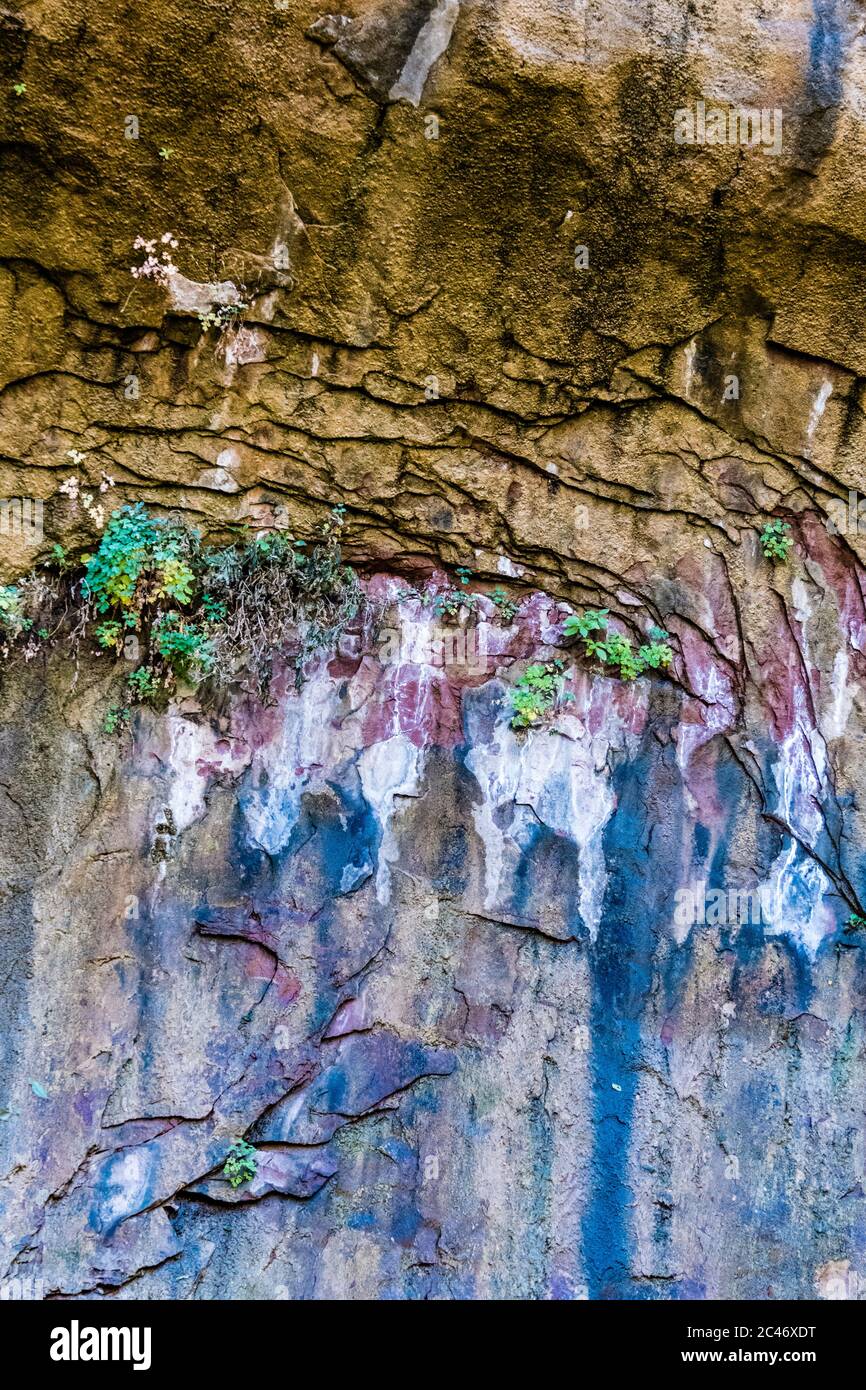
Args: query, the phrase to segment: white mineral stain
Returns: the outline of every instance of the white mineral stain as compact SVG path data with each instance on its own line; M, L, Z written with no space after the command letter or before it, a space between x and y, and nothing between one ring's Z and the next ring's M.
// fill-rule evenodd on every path
M228 366L235 366L264 362L266 358L265 344L259 333L249 327L242 325L232 334L228 337L225 348L225 361Z
M408 100L414 107L419 105L427 78L434 64L447 50L459 12L459 0L440 0L419 32L400 75L389 92L389 100L396 101L402 99Z
M169 714L165 716L169 745L167 763L170 776L168 803L176 829L180 833L204 815L206 810L205 794L209 784L208 767L238 775L250 760L249 750L243 742L224 739L209 726Z
M835 916L826 900L834 886L821 867L806 851L817 846L824 828L820 807L830 794L826 773L826 750L820 732L811 729L803 707L803 696L798 690L795 699L795 725L781 745L774 771L777 794L775 813L794 833L772 864L768 877L759 887L767 935L789 935L811 954L815 954L824 936L834 929Z
M807 454L811 454L813 438L818 425L823 416L825 408L833 389L832 382L827 380L821 384L811 408L806 430L807 446Z
M382 830L382 839L379 851L376 881L377 900L384 905L390 901L391 879L391 865L399 858L399 842L392 824L399 812L398 797L418 797L421 792L421 750L410 742L403 734L391 738L374 744L362 751L358 759L358 768L365 798L371 807Z
M853 705L854 687L848 684L849 660L847 651L843 648L836 653L831 680L831 699L828 707L824 710L821 721L821 730L826 740L831 741L842 737L846 730Z
M241 794L240 801L251 840L272 856L286 848L299 818L302 798L305 792L318 784L318 769L335 769L352 750L333 726L339 705L337 688L324 666L310 673L300 694L286 698L283 721L278 736L256 751L252 761L250 784Z
M614 717L601 733L591 738L581 717L567 718L570 738L554 730L538 730L519 737L511 730L506 709L497 722L493 743L473 745L466 757L466 765L478 782L483 800L473 810L474 824L485 849L485 909L495 911L510 894L512 874L539 821L578 847L578 897L581 916L592 939L601 921L607 878L603 848L603 831L616 805L606 768L608 749L622 742L622 728Z

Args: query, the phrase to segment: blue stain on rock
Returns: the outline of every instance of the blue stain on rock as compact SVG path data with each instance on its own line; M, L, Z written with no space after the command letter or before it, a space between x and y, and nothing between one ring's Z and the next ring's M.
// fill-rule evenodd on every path
M271 1110L255 1127L254 1137L261 1141L295 1143L323 1143L350 1120L369 1113L393 1096L426 1077L449 1075L454 1069L457 1061L449 1052L426 1047L418 1042L402 1040L387 1030L347 1036L338 1046L332 1062L302 1093L290 1095Z
M542 824L533 824L521 842L521 854L512 878L513 888L505 904L506 911L519 921L535 926L541 932L561 940L578 939L586 935L580 908L579 850L575 843Z
M470 867L471 832L466 827L471 824L473 799L478 793L477 784L462 762L466 749L449 750L432 747L426 752L425 777L427 788L436 787L435 795L424 795L406 802L401 819L401 866L408 873L428 883L437 894L459 897L466 889Z
M292 861L295 875L304 874L306 895L316 893L322 903L354 889L372 875L381 835L377 822L364 798L343 784L328 782L327 789L303 793L298 820L286 845L277 858L280 863Z
M532 1098L529 1109L529 1134L533 1165L528 1192L530 1208L522 1276L526 1284L526 1297L544 1298L547 1282L549 1211L554 1143L553 1121L541 1095ZM548 1062L545 1066L545 1090L546 1086Z
M630 1261L627 1213L631 1198L628 1176L631 1122L636 1089L635 1065L640 1053L640 1015L635 1003L649 942L646 928L628 919L629 906L612 888L597 941L591 952L593 979L591 1074L594 1093L592 1109L594 1141L591 1175L592 1188L584 1222L584 1259L591 1298L619 1298L627 1295Z
M796 161L812 171L833 141L844 96L845 37L842 25L845 15L838 0L812 0L812 23L810 29L807 59L803 76L803 113L797 124L794 154Z
M373 1211L365 1210L350 1213L346 1219L346 1224L350 1229L362 1231L375 1229L377 1225L377 1216Z
M391 1236L396 1243L405 1247L411 1246L422 1223L422 1218L412 1203L410 1198L404 1194L398 1199L396 1209L391 1219Z
M844 44L840 25L839 0L812 0L813 10L813 22L810 37L806 84L808 92L816 108L824 108L837 106L843 95Z
M593 1089L591 1186L583 1221L583 1258L589 1298L610 1299L654 1297L653 1289L632 1283L630 1213L634 1200L629 1174L634 1106L643 1051L642 1020L653 982L653 960L661 928L670 920L671 886L678 881L678 854L683 828L681 792L670 743L662 750L648 743L648 751L613 770L617 807L605 830L605 859L609 874L603 917L595 943L589 948L592 969L591 1074ZM662 815L664 835L655 843L651 883L647 850Z

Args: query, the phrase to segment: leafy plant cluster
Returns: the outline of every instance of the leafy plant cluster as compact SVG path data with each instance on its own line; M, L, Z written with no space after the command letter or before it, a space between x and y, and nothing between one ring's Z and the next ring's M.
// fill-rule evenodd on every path
M200 562L200 534L172 521L150 515L142 502L120 508L110 518L96 553L82 557L86 567L81 584L82 597L93 604L98 620L93 633L99 646L118 655L126 650L143 650L146 659L128 678L128 691L133 702L152 702L173 689L179 677L197 685L213 669L214 657L207 623L195 620L189 613L199 584L197 572ZM126 644L129 637L135 637L135 646Z
M245 544L208 552L204 557L202 608L212 626L212 650L220 681L226 681L243 668L251 674L258 694L264 694L269 683L273 658L294 643L296 686L301 687L304 664L317 652L333 646L362 603L360 586L354 570L343 562L339 536L345 523L345 507L336 506L321 527L319 542L311 547L284 531L256 537Z
M478 600L477 595L468 591L468 586L472 573L470 569L461 566L455 569L459 584L436 596L433 609L435 617L446 624L459 621L460 614L465 611L469 616L477 614Z
M258 1160L257 1150L246 1141L240 1138L231 1148L224 1163L223 1172L232 1187L236 1188L252 1180L256 1176Z
M563 630L566 637L583 639L585 653L616 669L616 675L625 680L633 680L651 669L656 670L669 666L673 656L666 631L656 626L650 627L648 635L650 639L635 651L627 637L609 627L608 609L589 610L570 616L565 621Z
M582 639L586 654L615 669L616 675L625 680L633 680L647 671L666 668L674 658L666 630L654 626L649 629L649 640L635 651L628 638L609 627L608 609L591 609L579 614L571 615L564 624L565 637ZM565 663L560 657L550 661L530 665L511 689L511 726L516 729L526 729L553 711L560 700L574 698L563 693Z
M30 660L53 635L65 614L58 615L59 592L62 585L62 574L59 557L65 557L62 547L55 545L51 557L44 562L41 569L13 584L0 587L0 656L7 657L13 647L24 640L23 652L25 660ZM45 574L46 567L53 570L53 574Z
M760 533L759 538L764 557L775 562L786 562L793 542L790 532L791 528L789 524L778 519L774 519L766 524Z
M559 657L548 662L531 664L522 674L511 690L511 727L517 729L526 729L553 710L563 692L565 662Z
M17 585L0 586L0 628L5 638L13 638L28 630L32 625L32 619L28 618L25 611L23 595Z
M131 712L128 706L121 706L112 704L107 710L103 722L103 731L107 734L116 734L129 723Z
M237 325L246 311L249 307L249 303L241 299L231 304L214 305L206 312L198 315L200 323L205 331L216 329L221 333Z
M506 626L512 623L517 614L519 606L508 595L502 586L498 586L488 595L496 607L498 619Z
M301 685L305 663L314 652L333 644L360 607L361 592L356 573L342 561L340 538L345 509L335 507L311 547L283 531L252 537L244 534L234 544L205 550L198 532L172 520L151 515L142 503L123 506L111 515L94 554L82 556L83 571L56 545L42 572L0 590L0 647L5 653L26 635L28 655L35 636L48 639L64 631L75 651L84 636L92 637L100 649L132 659L136 664L126 680L125 698L108 710L105 731L116 732L128 722L130 704L163 702L180 680L196 686L208 681L212 687L225 685L243 673L249 675L255 692L266 693L276 655L294 659L297 686Z
M434 617L445 623L455 623L459 621L461 613L465 612L468 618L478 615L479 596L467 589L473 573L470 568L460 566L455 571L459 583L432 597L428 591L411 588L403 588L398 593L398 600L411 598L419 600L425 608L432 600ZM499 584L488 596L495 606L497 619L505 626L511 625L518 612L520 606L511 599L503 587Z

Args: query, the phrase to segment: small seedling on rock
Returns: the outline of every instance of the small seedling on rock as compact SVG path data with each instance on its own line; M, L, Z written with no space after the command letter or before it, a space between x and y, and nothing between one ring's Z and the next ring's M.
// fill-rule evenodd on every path
M234 1189L250 1181L255 1177L257 1169L257 1154L256 1149L241 1138L232 1147L227 1155L223 1170L225 1176Z
M497 586L489 596L496 607L499 619L506 626L512 623L518 612L518 605L507 594L503 586Z
M793 542L793 538L789 535L791 528L789 524L777 519L767 523L760 533L760 542L764 557L775 562L786 562Z

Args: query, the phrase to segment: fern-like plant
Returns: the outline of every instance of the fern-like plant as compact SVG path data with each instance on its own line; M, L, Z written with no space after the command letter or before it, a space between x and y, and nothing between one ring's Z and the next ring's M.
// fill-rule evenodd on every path
M258 1159L256 1149L243 1139L239 1139L229 1151L224 1164L223 1173L234 1189L252 1180L256 1176Z

